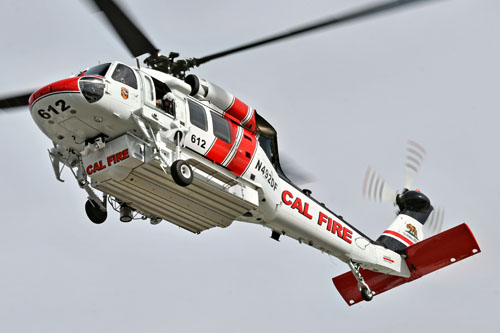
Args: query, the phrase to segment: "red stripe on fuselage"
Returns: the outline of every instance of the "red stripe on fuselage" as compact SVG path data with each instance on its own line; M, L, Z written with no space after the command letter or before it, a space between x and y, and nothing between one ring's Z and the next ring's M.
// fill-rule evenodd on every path
M385 230L383 234L386 234L391 235L403 241L409 245L413 245L415 243L413 242L404 236L394 231L390 230Z
M239 121L243 120L246 116L248 112L249 108L248 106L237 98L235 97L233 102L231 105L225 112L226 113L239 120Z
M256 132L257 130L256 122L255 117L255 110L252 109L252 115L249 121L244 124L245 127L251 130Z
M237 122L241 124L245 127L255 132L256 128L255 115L255 111L236 97L234 97L234 100L230 107L226 111L225 109L225 114L237 119ZM250 111L252 114L248 121L247 120L244 124L243 121L247 116Z
M225 159L231 150L233 144L235 144L237 129L237 125L231 122L228 122L230 127L231 140L230 144L218 138L217 137L215 142L209 151L205 156L216 163L221 164Z
M35 92L30 96L29 103L30 108L34 101L43 96L51 93L67 91L72 92L78 92L79 90L78 83L79 77L70 78L62 80L52 83L41 88Z
M237 149L236 155L234 157L227 167L231 171L238 176L241 176L248 166L250 162L255 151L255 148L257 144L257 140L255 134L244 128L243 137Z

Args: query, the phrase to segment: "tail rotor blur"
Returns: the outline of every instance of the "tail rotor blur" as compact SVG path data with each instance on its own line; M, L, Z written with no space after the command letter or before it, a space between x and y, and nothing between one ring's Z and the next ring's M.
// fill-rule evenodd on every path
M405 181L404 188L411 189L415 178L417 174L421 167L424 158L426 153L425 149L420 145L412 140L408 140L406 152L407 152L406 159L406 177Z
M392 203L395 202L397 194L395 190L389 186L377 172L370 168L368 168L366 172L364 181L363 190L363 196L368 199L377 202L388 202Z
M426 224L427 230L432 234L437 234L441 232L444 220L444 217L445 213L443 208L442 207L438 207L433 210L433 211L430 216L429 215L428 221Z
M363 196L368 199L377 202L387 202L395 204L399 193L386 183L386 182L376 171L369 167L366 172L363 187ZM408 189L411 189L415 178L421 166L426 153L424 148L420 145L412 140L408 140L406 151L406 164L405 162L406 175L403 192Z
M414 141L408 139L406 151L406 163L405 161L406 176L403 190L399 193L391 187L387 183L376 171L369 167L366 172L363 185L363 196L369 200L381 203L391 203L398 206L401 210L401 199L409 192L420 192L417 190L413 190L413 184L417 174L421 168L426 152L422 146ZM440 232L442 228L444 220L444 209L440 207L435 207L425 223L426 231L432 234L436 234Z

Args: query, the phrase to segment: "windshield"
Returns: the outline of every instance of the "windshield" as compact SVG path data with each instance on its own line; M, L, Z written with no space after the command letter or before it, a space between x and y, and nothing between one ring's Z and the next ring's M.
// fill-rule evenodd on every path
M129 67L122 64L117 64L117 65L111 77L116 81L127 85L131 87L132 88L137 89L138 87L137 80L133 70Z
M101 64L90 68L85 71L84 72L83 74L84 76L93 75L105 76L111 64L112 63L104 63L106 64Z

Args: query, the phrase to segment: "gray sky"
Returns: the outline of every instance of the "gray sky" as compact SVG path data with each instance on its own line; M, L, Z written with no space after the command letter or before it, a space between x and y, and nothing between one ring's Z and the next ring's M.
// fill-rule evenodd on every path
M350 308L346 305L330 280L348 269L343 263L290 239L273 242L268 228L236 222L228 229L214 229L197 236L165 222L155 227L145 222L122 224L114 211L103 225L92 225L84 213L85 194L66 171L62 185L54 179L46 150L52 144L36 127L27 111L1 113L0 176L0 332L227 332L284 331L288 332L379 329L410 332L452 330L462 332L494 330L499 311L498 260L498 210L500 199L499 150L500 65L500 3L495 0L449 0L325 31L214 61L192 73L217 83L254 107L278 129L280 148L319 180L309 185L314 195L374 239L393 221L394 208L365 201L360 194L366 166L372 165L390 183L398 189L404 182L404 151L407 138L426 146L428 154L415 184L446 210L445 229L466 221L475 234L483 253ZM2 95L37 87L66 77L100 61L117 60L134 63L119 40L82 0L37 1L3 0L0 13L1 76L0 89ZM121 0L162 52L177 51L184 57L206 55L302 23L367 2L358 0L270 1L140 1Z

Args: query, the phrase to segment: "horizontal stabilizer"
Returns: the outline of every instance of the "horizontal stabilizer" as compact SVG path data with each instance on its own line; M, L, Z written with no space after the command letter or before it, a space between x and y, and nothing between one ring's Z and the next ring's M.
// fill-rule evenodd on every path
M467 225L464 223L460 225L429 238L406 248L405 250L407 257L406 261L411 273L410 277L406 278L379 273L367 270L359 269L365 281L374 293L377 295L400 285L417 279L425 275L480 252L480 248L471 231ZM363 300L358 287L357 281L351 272L347 272L332 279L334 284L348 305L353 305Z

